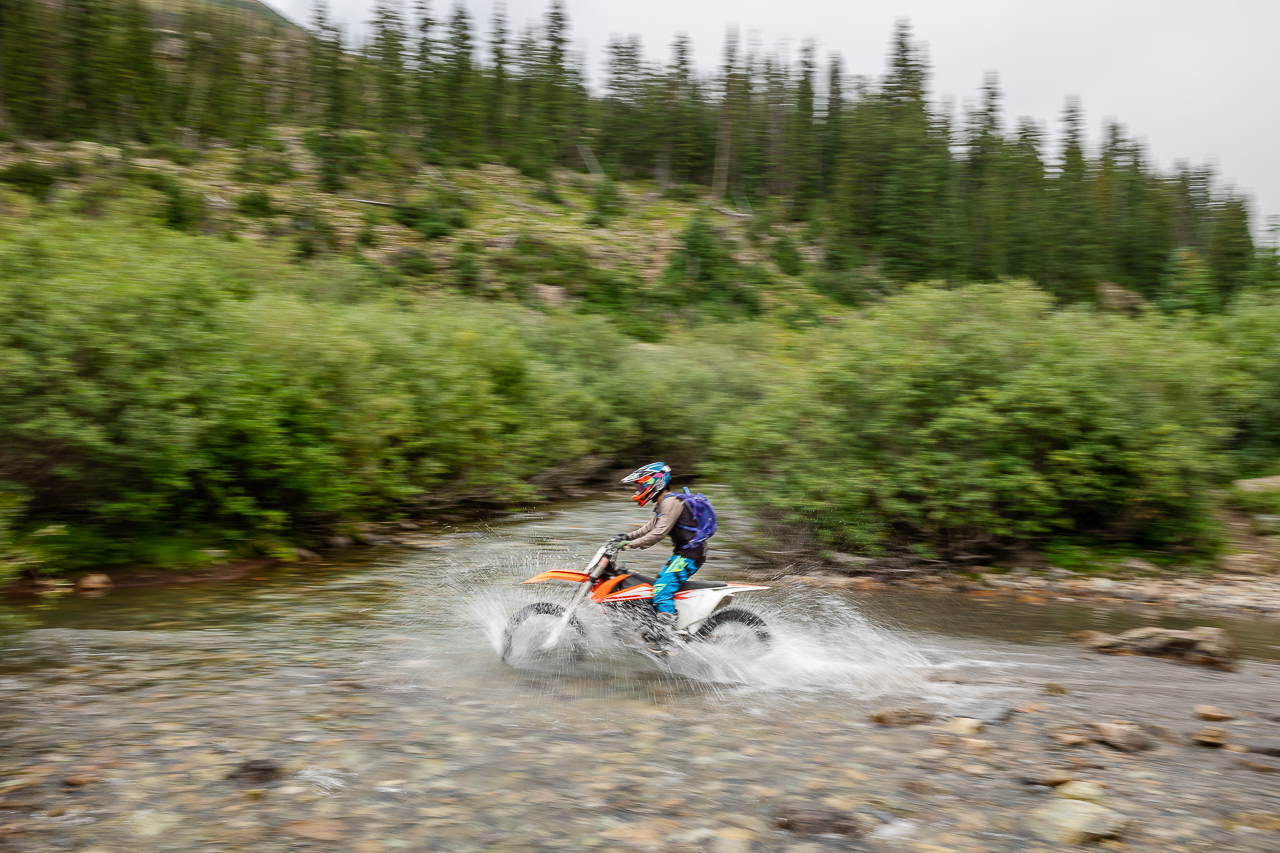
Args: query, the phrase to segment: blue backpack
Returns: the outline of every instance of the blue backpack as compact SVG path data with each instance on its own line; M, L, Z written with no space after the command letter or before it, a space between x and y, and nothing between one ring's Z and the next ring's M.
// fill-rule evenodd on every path
M693 526L678 524L682 529L693 531L693 539L683 547L687 549L697 547L704 544L717 530L717 520L715 511L709 499L703 493L691 494L686 486L683 494L676 493L676 497L680 499L691 512L694 522Z

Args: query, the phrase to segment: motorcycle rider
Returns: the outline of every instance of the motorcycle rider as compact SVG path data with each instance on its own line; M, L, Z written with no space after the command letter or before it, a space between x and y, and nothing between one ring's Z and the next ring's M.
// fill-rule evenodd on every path
M648 549L669 535L673 545L673 554L654 581L652 603L659 630L646 636L651 651L660 656L671 654L670 641L676 629L676 612L674 597L680 586L704 564L706 553L705 543L687 547L694 537L695 523L692 510L669 487L672 469L662 461L640 467L623 479L622 483L635 483L635 493L632 498L641 506L653 502L653 516L646 524L628 533L620 535L624 549Z

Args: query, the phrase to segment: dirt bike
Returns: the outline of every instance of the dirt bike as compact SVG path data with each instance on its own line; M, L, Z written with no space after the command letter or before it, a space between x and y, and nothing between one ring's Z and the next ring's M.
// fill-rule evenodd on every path
M587 596L602 607L616 633L624 640L637 636L650 643L660 631L651 603L655 578L628 571L617 559L623 541L615 538L600 548L582 571L553 569L523 581L524 585L557 580L581 584L567 606L541 600L525 606L509 618L502 636L502 658L510 664L518 648L532 645L544 653L557 647L566 631L570 631L569 647L575 659L585 655L587 634L575 611ZM760 654L771 644L771 634L763 619L746 609L728 606L737 593L770 587L730 582L687 580L679 588L675 596L677 618L675 635L664 639L686 644L712 644ZM550 620L548 635L539 643L525 635L547 628Z

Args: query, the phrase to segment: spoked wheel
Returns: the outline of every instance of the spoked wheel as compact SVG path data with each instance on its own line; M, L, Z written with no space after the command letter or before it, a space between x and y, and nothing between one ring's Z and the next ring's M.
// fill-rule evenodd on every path
M694 639L727 650L757 655L766 653L772 644L772 636L766 624L762 618L747 610L739 608L727 608L716 612L706 619L702 625L694 635Z
M542 644L564 614L564 606L549 602L537 602L523 607L510 617L503 631L501 656L505 662L514 666L526 666L551 663L567 656L570 662L576 663L586 654L586 636L582 625L576 616L571 618L555 648L548 650L542 650Z

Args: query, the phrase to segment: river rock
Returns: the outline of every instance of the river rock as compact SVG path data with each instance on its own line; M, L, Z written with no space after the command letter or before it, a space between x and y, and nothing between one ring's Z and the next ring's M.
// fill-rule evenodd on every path
M1089 725L1094 733L1094 740L1123 752L1136 752L1150 749L1154 746L1150 738L1138 727L1129 723L1116 723L1094 722Z
M1250 527L1251 531L1254 535L1265 536L1280 534L1280 515L1266 514L1255 514L1250 516Z
M832 562L850 571L864 571L874 562L872 558L836 552L829 555Z
M75 588L82 591L103 590L113 588L113 583L109 575L98 573L84 575L75 583Z
M1280 762L1273 760L1256 757L1240 758L1237 763L1242 767L1256 772L1265 773L1280 773Z
M1070 781L1055 787L1054 794L1058 798L1091 802L1101 804L1105 796L1104 789L1098 783L1083 781Z
M1062 746L1081 746L1089 743L1093 740L1089 735L1078 729L1074 728L1066 728L1054 732L1052 736L1056 743Z
M914 708L882 708L869 715L868 719L872 722L882 726L906 726L926 723L934 719L934 714L923 710Z
M1213 722L1226 721L1234 719L1234 715L1215 706L1207 705L1196 705L1193 709L1196 716L1200 719Z
M1090 650L1108 654L1139 654L1171 658L1191 663L1206 665L1225 670L1234 670L1239 651L1233 639L1222 629L1210 627L1199 627L1189 631L1146 626L1114 635L1093 631L1080 632L1075 636Z
M1212 748L1221 748L1227 744L1228 737L1225 731L1216 727L1205 727L1191 735L1192 741L1201 746Z
M1071 772L1059 769L1050 769L1022 776L1018 779L1022 784L1036 786L1055 787L1074 781L1075 777Z
M844 811L828 809L798 808L785 808L775 813L775 825L779 828L802 835L831 834L848 836L861 835L868 830L866 819Z
M340 821L331 819L309 819L292 821L284 824L278 830L283 834L308 839L323 841L340 841L347 826Z
M1061 696L1069 693L1069 689L1060 683L1052 682L1048 682L1043 685L1043 690L1044 694L1052 696Z
M274 759L253 759L242 762L226 777L230 780L249 785L261 785L280 779L283 775L283 769Z
M948 721L943 727L946 732L954 735L965 736L971 736L980 733L984 727L983 721L969 717L957 717Z
M1014 707L1009 703L1000 701L988 701L964 708L955 712L956 717L970 718L978 720L989 725L999 724L1009 719L1015 711Z
M1047 842L1061 844L1077 844L1120 836L1129 822L1123 815L1095 803L1078 800L1062 799L1032 811L1026 818L1025 826L1033 835Z
M1247 492L1261 492L1280 491L1280 475L1260 478L1236 480L1233 484L1239 490Z

